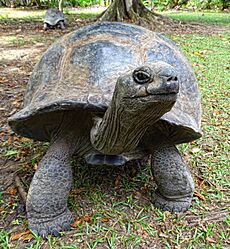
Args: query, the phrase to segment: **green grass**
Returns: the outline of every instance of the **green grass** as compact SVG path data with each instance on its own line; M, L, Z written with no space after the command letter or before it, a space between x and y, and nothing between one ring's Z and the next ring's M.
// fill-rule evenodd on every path
M1 232L0 230L0 248L4 249L8 249L9 241L9 235L6 231L2 230Z
M186 158L193 173L197 191L203 198L193 197L193 205L187 213L178 215L167 213L155 208L150 201L155 187L150 171L149 165L145 165L140 173L131 178L125 169L101 166L96 168L88 166L81 162L73 161L74 179L73 187L68 200L69 207L77 216L79 223L73 231L65 233L60 239L49 237L48 241L42 241L39 237L33 236L33 241L25 248L60 248L64 249L99 248L119 248L123 249L140 248L184 248L188 249L201 248L225 249L229 247L229 228L230 224L228 195L229 191L229 120L230 64L229 57L230 45L229 47L230 34L216 34L211 36L198 34L193 35L189 34L183 35L174 34L170 37L181 49L195 70L202 96L202 105L203 109L202 122L203 137L197 141L189 144L181 145L180 149ZM9 160L19 160L24 167L20 167L20 174L27 190L32 175L34 166L38 163L42 155L47 148L47 144L42 147L40 143L33 143L27 139L23 141L19 139L13 145L3 144L2 156ZM16 248L23 243L21 240L14 242L8 238L13 234L18 233L19 229L25 231L27 226L25 217L20 215L12 220L7 228L0 231L0 248ZM20 48L27 46L33 46L45 39L49 40L48 35L44 37L36 33L36 40L33 32L23 40L19 40L12 29L5 41L6 45L14 45ZM0 195L1 221L5 221L18 207L20 201L16 197ZM23 21L23 15L18 18ZM36 11L35 16L41 15ZM225 24L222 20L219 24ZM193 15L187 12L188 16Z
M13 9L13 10L10 8L0 8L0 19L1 23L3 21L12 23L29 22L27 23L34 22L40 22L44 16L45 12L45 10L33 10Z
M20 33L19 33L15 35L4 35L0 36L0 41L1 45L12 47L25 48L23 47L35 45L34 46L38 45L40 46L48 41L47 38L47 37L41 35L33 34L35 33L28 35L23 35ZM52 36L54 37L49 37L49 42L53 42L57 39L57 35ZM28 31L29 34L29 32L33 33L30 31ZM41 26L42 28L42 23Z
M188 22L197 22L204 23L221 25L230 26L230 14L221 12L198 12L176 11L165 11L160 13L176 20ZM24 22L28 23L33 22L42 22L43 18L45 14L45 10L38 10L34 11L20 9L0 8L0 22L20 23ZM102 12L106 8L103 7L99 8L89 8L75 9L75 10L65 8L64 13L66 14L66 18L70 20L78 18L81 19L86 19L90 18L95 17Z
M229 67L230 65L228 52L230 48L229 42L230 38L230 34L222 34L220 35L211 36L193 35L188 35L172 36L173 39L179 46L191 63L196 73L202 95L202 105L203 109L202 124L204 136L193 146L197 146L201 149L195 153L191 153L191 157L194 167L200 157L202 160L199 166L206 179L215 184L219 185L223 188L228 189L230 184L229 180L230 178L228 157L229 155L229 140L230 138L229 133L228 120L230 107L229 103L230 81L230 72ZM214 198L220 193L209 187L207 194ZM190 150L192 151L192 146L190 146Z
M83 9L85 8L81 9L81 8L74 10L65 9L64 12L64 13L73 17L77 17L81 19L87 19L95 17L101 13L102 13L102 11L106 8L102 7L100 8L95 8L91 9L89 8Z
M187 22L195 22L211 24L222 25L230 26L230 15L229 13L217 12L185 12L180 11L176 12L166 11L168 12L162 12L161 14L169 17L176 20Z
M30 23L37 22L35 23L43 22L43 19L45 14L45 10L38 10L34 11L30 10L17 9L3 8L1 6L0 11L0 22L15 24L26 23ZM67 21L71 21L77 19L87 19L95 17L102 12L103 8L101 9L79 9L73 10L65 9L64 12Z

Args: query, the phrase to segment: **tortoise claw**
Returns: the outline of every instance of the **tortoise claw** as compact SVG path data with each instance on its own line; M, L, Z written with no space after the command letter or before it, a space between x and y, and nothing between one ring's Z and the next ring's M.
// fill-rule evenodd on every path
M51 235L56 237L60 237L61 236L60 231L59 231L55 228L54 227L51 231Z
M30 223L29 229L33 231L36 235L46 239L50 233L52 236L59 237L61 236L61 231L65 231L70 230L70 225L73 219L72 216L71 212L69 210L65 210L67 211L63 213L54 218L53 220L47 219L47 221L43 220L43 222L40 221L42 220L29 219L29 225Z
M69 224L68 223L64 223L62 226L63 230L65 231L69 231L71 228Z
M46 230L41 230L39 233L42 238L47 239L48 237L48 231Z

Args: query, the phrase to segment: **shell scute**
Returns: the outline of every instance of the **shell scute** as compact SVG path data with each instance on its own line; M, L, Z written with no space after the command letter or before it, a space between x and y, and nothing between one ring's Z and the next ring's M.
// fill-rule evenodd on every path
M169 136L174 143L188 142L201 136L200 127L201 108L200 107L200 96L197 83L193 72L188 62L173 42L161 35L140 27L132 25L120 23L102 23L84 27L64 36L47 50L35 67L33 72L25 95L24 108L9 119L9 123L15 131L22 135L40 140L49 140L51 130L57 128L59 117L55 117L67 110L94 112L103 114L107 108L112 98L114 89L118 78L128 70L137 68L149 62L162 61L166 62L176 68L180 82L180 90L177 101L172 110L164 115L156 125ZM38 129L42 129L47 132L35 131ZM54 121L50 119L51 115Z
M46 23L52 26L54 26L58 24L58 22L63 21L65 21L65 18L63 12L59 11L61 10L55 9L48 9L45 14L44 21L44 23Z

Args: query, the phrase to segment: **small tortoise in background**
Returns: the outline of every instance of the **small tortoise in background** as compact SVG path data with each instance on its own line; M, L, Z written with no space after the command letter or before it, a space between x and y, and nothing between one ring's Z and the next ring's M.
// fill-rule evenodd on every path
M194 183L186 165L175 145L197 139L201 136L200 125L201 112L200 105L200 95L194 74L188 62L172 41L161 35L138 26L120 23L111 23L107 22L84 27L62 37L46 51L35 67L29 82L24 101L24 108L9 119L9 123L13 130L23 136L42 141L50 141L50 147L41 161L32 181L27 198L27 213L30 229L44 237L50 233L57 236L61 230L69 230L72 219L72 215L67 207L67 196L71 187L72 175L69 163L73 155L84 157L89 164L122 165L131 160L140 159L148 155L152 155L151 166L158 188L153 199L154 206L173 212L179 212L189 209L194 189Z
M65 18L63 12L57 9L48 9L45 14L44 21L44 30L49 30L47 29L52 28L59 27L61 29L65 29Z

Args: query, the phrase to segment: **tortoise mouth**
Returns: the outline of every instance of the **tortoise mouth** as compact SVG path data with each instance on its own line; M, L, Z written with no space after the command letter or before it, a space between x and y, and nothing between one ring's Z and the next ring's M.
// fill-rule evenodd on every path
M177 97L177 93L156 93L154 94L149 94L145 96L139 96L135 97L137 98L142 102L172 102L176 101Z
M146 91L144 94L138 94L131 97L131 99L149 100L154 99L158 100L160 99L164 100L171 99L176 99L177 97L178 91L176 90L172 90L174 91L166 92L160 92L150 93Z

